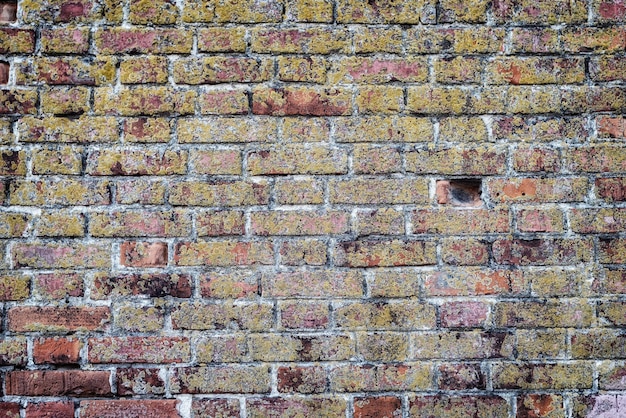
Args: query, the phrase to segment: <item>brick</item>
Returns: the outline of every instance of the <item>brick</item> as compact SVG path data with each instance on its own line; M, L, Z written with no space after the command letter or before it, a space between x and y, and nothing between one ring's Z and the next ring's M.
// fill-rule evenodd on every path
M111 337L109 338L90 338L88 342L89 348L89 361L92 363L175 363L188 362L191 356L189 340L183 337Z
M427 274L424 278L424 292L430 296L464 296L487 295L516 294L526 293L528 286L526 279L521 272L513 270L504 270L476 267L468 267L470 268L447 269Z
M434 61L435 78L437 82L444 84L473 84L480 83L483 67L483 63L479 58L473 57L466 57L459 56L455 57L447 57L439 58Z
M244 52L246 48L246 43L245 39L246 31L244 27L212 27L210 28L200 28L198 31L198 50L201 52ZM186 7L193 7L193 4L185 4Z
M22 337L15 338L3 338L0 342L0 365L5 366L20 366L22 367L26 365L28 361L27 344L26 340Z
M367 280L367 286L372 297L416 297L424 293L420 290L422 278L413 271L408 269L396 270L376 269L371 272Z
M295 266L303 265L320 266L326 265L328 258L328 253L326 244L324 241L315 239L305 239L293 240L283 242L280 247L279 251L281 264Z
M620 330L606 329L593 329L582 332L578 332L572 335L571 340L571 347L572 357L578 359L622 359L626 357L626 351L624 348L624 344L626 337ZM601 311L599 316L603 316Z
M230 363L250 361L250 356L247 338L243 333L218 335L198 340L196 346L196 360L199 362L224 363Z
M613 233L623 230L623 225L626 220L626 211L616 208L588 208L586 209L573 209L570 213L570 217L571 229L576 232L585 233Z
M329 83L335 84L340 83L352 83L375 84L394 82L417 83L421 83L426 81L428 77L428 67L426 59L419 57L413 57L386 59L356 56L354 57L343 58L333 64L333 67L329 75Z
M326 372L321 366L285 366L277 368L277 388L280 393L298 393L307 394L324 392L326 387Z
M563 49L567 52L573 52L578 53L583 52L612 53L624 51L626 39L625 34L621 28L616 26L612 27L575 27L567 28L562 31L562 35Z
M191 297L191 291L190 276L183 274L154 273L111 275L106 273L97 273L94 277L91 292L91 297L95 299L101 299L144 295L153 298L169 296L180 298L187 298Z
M625 385L623 377L626 372L623 361L612 361L608 362L603 362L599 367L599 374L598 385L600 389L609 390L623 390Z
M82 0L74 2L68 2L65 0L56 0L48 2L38 1L27 2L23 4L22 17L23 21L29 23L38 23L42 21L50 23L83 22L92 22L100 17L100 13L95 3L88 0Z
M403 235L405 230L404 214L400 211L392 209L378 209L376 210L361 210L357 211L356 231L359 236L368 235L384 234L385 235Z
M599 276L594 278L592 285L592 289L593 293L612 294L621 294L626 293L626 273L622 270L612 270L604 269Z
M41 119L27 116L19 120L18 125L19 138L20 142L81 143L92 143L101 142L105 143L116 142L118 139L118 128L116 120L113 117L83 116L76 119L58 117L60 118L50 117Z
M504 173L506 169L506 151L499 147L478 147L466 148L456 147L439 150L429 149L412 151L405 153L407 171L422 174L432 173L437 174L466 175L491 175Z
M603 57L592 59L590 66L590 73L592 80L601 82L622 81L625 79L624 72L626 72L626 58L611 56L613 57Z
M538 364L524 363L495 363L492 367L492 374L494 389L515 389L536 390L551 389L556 390L564 388L589 389L591 388L593 380L592 372L593 368L591 364L584 362L574 362L572 363Z
M217 22L224 23L228 22L245 23L280 22L282 18L283 7L282 2L275 0L271 0L260 4L256 3L252 0L224 0L215 4L215 13Z
M130 29L116 27L103 29L96 31L94 37L96 48L101 54L105 55L129 53L150 54L190 53L192 48L192 33L188 31L176 29L152 29L134 28Z
M589 189L587 178L581 177L576 177L572 178L545 179L525 178L513 178L491 179L487 182L487 186L493 199L497 202L577 202L584 201Z
M162 306L137 306L137 304L123 303L114 307L114 318L113 325L118 331L125 332L153 332L161 330L164 326L165 320L165 313Z
M424 362L417 363L389 364L346 364L333 367L329 372L330 386L331 391L340 392L367 392L390 391L406 391L427 390L432 388L433 368L431 364Z
M160 369L154 368L129 368L125 369L118 369L116 372L117 392L120 396L135 395L163 395L165 392L165 382L159 375Z
M309 211L274 211L272 212L253 212L250 214L251 222L251 233L260 236L277 235L335 235L349 233L349 213L341 211L315 212Z
M212 241L180 242L175 245L174 260L175 264L179 266L193 266L197 265L216 266L249 265L258 265L256 264L268 265L273 264L273 250L270 242L259 242L261 241L248 242L230 240L226 241Z
M347 360L355 355L355 341L350 335L318 335L314 336L294 334L285 335L271 334L260 334L256 333L248 337L252 360L268 362L286 361L314 362Z
M19 237L23 236L26 230L31 219L30 215L18 213L2 212L0 214L0 237L4 238Z
M187 159L188 155L186 151L172 150L167 150L163 152L158 151L134 150L120 150L113 149L104 151L94 151L89 154L86 161L86 172L91 175L99 176L122 175L161 175L184 174L187 170Z
M199 237L210 236L244 235L245 231L245 222L244 213L240 211L219 210L217 211L198 211L195 217L196 227L196 231Z
M63 86L55 86L49 87L45 86L40 93L40 103L42 112L57 115L78 115L83 114L89 111L89 102L90 92L88 88L81 86L77 87Z
M107 212L97 212L91 213L89 225L89 230L92 236L97 237L161 237L186 236L190 234L191 230L191 218L187 212L181 210L177 210L164 212L150 212L143 210L131 210L123 212L119 211Z
M214 11L215 5L213 1L209 0L201 0L201 1L189 3L182 4L182 18L183 22L187 23L200 22L211 22L214 17Z
M395 53L399 53L403 52L402 30L398 27L365 27L358 28L353 34L353 42L356 53L374 53L378 52Z
M526 330L520 329L516 330L517 342L517 358L524 360L553 359L564 359L567 355L567 330L557 328L555 329L541 329L537 330L531 329Z
M57 53L84 54L88 52L89 46L89 29L84 27L71 27L63 28L56 27L41 30L41 48L44 53ZM27 53L32 51L23 51Z
M335 307L334 312L336 327L346 329L386 330L401 330L424 329L434 328L436 324L435 311L434 306L428 304L412 302L383 302L371 303L354 302Z
M97 58L87 57L83 58L67 57L62 58L50 57L42 57L35 60L22 61L18 67L16 80L16 84L35 85L42 84L57 85L61 84L82 85L92 86L97 85L108 85L112 84L115 78L115 60L111 58Z
M59 417L70 417L74 416L74 404L69 401L57 401L55 402L49 402L29 403L26 408L25 413L27 418Z
M183 119L178 122L178 142L183 143L234 143L273 142L277 140L277 121L273 118L258 117L241 119L241 118L210 117L199 119Z
M447 238L442 241L442 245L441 254L443 262L450 265L483 265L487 264L489 257L489 244L485 241L474 238Z
M57 337L39 338L34 341L33 352L33 359L36 364L78 364L80 360L80 352L82 345L81 341L75 338Z
M467 234L504 233L509 231L510 218L508 209L495 209L491 210L481 209L459 210L461 209L439 209L435 210L425 209L416 210L411 213L412 232L416 234Z
M434 245L430 242L406 240L408 241L394 240L389 241L371 240L359 240L357 241L351 241L341 242L336 245L334 249L335 253L335 263L337 266L352 267L381 267L421 265L426 265L435 264L436 258Z
M179 13L175 2L171 0L160 0L148 2L140 0L132 0L130 3L130 10L129 19L131 24L150 24L163 25L175 23Z
M236 365L230 365L226 366L216 366L173 368L170 380L170 386L172 393L188 393L192 394L201 393L270 393L270 367L253 365L248 366Z
M489 312L489 305L483 302L445 302L440 308L441 326L446 328L469 327L484 327L487 323L487 319Z
M582 268L544 267L524 271L524 277L530 283L533 294L543 297L572 296L576 296L581 294L586 285L584 284L587 280L587 275L593 275L587 270Z
M559 155L557 150L546 148L523 147L516 149L512 157L514 170L518 172L559 172L561 164Z
M323 329L328 326L330 314L328 304L324 302L281 302L278 306L280 312L281 326L287 329Z
M391 3L378 3L365 5L357 0L340 0L336 6L337 12L337 23L343 24L353 23L387 24L391 23L404 24L434 23L435 17L435 3L424 0L412 0L401 4Z
M100 243L96 243L86 244L78 242L70 242L66 244L44 243L33 242L31 243L17 243L12 248L12 256L15 268L20 268L24 267L31 268L60 268L64 269L71 268L105 268L109 266L111 262L109 252L110 244Z
M240 416L240 403L238 399L233 399L227 398L221 399L194 399L192 402L192 406L193 416L199 418L225 417L231 417L235 418Z
M9 309L7 316L9 323L9 330L16 332L47 331L52 332L89 331L107 330L110 319L110 311L108 307L90 307L82 306L62 307L46 306L42 307L34 306L22 306Z
M515 53L558 53L560 50L559 35L559 31L555 29L542 27L528 28L520 27L522 28L513 28L512 33L512 48Z
M448 117L440 119L439 132L439 136L440 140L448 142L466 142L473 143L488 142L488 135L487 128L484 121L479 117Z
M486 69L488 81L492 84L566 84L581 83L584 79L584 61L580 58L547 58L532 57L528 58L499 58L489 63Z
M623 21L624 17L626 17L626 6L618 0L593 0L592 7L596 21L604 23L615 23Z
M364 86L360 88L356 98L356 104L359 114L393 114L398 113L402 110L404 101L404 93L402 87L378 86Z
M91 400L81 401L80 406L81 417L90 418L111 418L124 415L131 417L136 417L155 418L159 417L166 418L178 418L181 416L177 410L178 400L157 400L137 399L129 400L126 399L122 400Z
M623 395L615 394L607 394L605 395L579 395L572 399L572 410L574 418L582 418L588 416L603 416L601 415L609 416L619 414L626 403L626 400Z
M319 298L326 297L331 294L333 298L350 297L359 297L363 296L363 278L361 273L356 271L313 270L309 271L303 271L287 272L272 274L262 274L261 281L262 296L275 298L296 297Z
M532 3L521 0L502 0L494 4L493 11L495 19L498 24L507 23L548 25L552 24L561 23L575 24L576 23L585 23L587 19L586 3L581 1L567 2L563 0L553 1L543 0L538 2Z
M160 86L133 86L116 89L105 87L99 88L94 91L94 112L99 115L109 115L132 116L144 115L151 116L165 114L194 114L194 104L197 93L191 90Z
M201 92L198 99L200 110L200 114L205 115L239 115L248 114L249 110L249 93L247 89L217 88Z
M229 303L204 305L196 303L182 303L172 309L171 315L173 329L205 330L214 329L220 330L225 329L236 329L256 331L261 331L271 328L274 321L272 310L272 305L267 303L258 303L236 304Z
M494 258L498 264L517 265L565 265L574 264L591 260L591 242L586 239L534 239L528 240L516 239L512 240L505 239L501 240L496 240L493 244L493 250Z
M20 89L0 89L0 115L15 114L36 114L36 104L38 95L36 91Z
M358 178L343 180L336 180L332 179L329 181L330 201L333 204L369 205L376 204L413 204L426 203L428 200L428 191L426 179L398 178L380 178L374 177Z
M232 83L230 82L247 83L268 81L272 72L272 61L265 59L259 59L243 57L210 57L208 58L186 58L177 60L174 62L172 75L175 82L181 84L190 84L194 85L201 84Z
M473 414L477 416L507 416L509 413L509 405L506 399L499 396L491 395L464 395L460 396L438 395L413 395L409 397L409 412L411 417L425 418L431 416L445 416L453 414Z
M84 292L83 276L79 273L67 272L59 272L57 273L46 273L36 274L33 279L33 286L34 294L43 299L64 299L68 297L79 297L83 296Z
M362 144L355 144L353 152L353 169L356 174L385 174L402 172L402 150L396 147L381 147Z
M128 241L122 243L120 247L120 264L124 266L133 267L151 267L166 266L168 257L167 243L161 242L132 242Z
M501 358L513 358L514 339L513 335L501 332L463 331L451 332L443 331L445 332L421 333L417 333L411 334L411 346L416 347L413 353L413 358L418 359L440 358L443 359L478 359Z
M299 204L321 204L324 200L324 185L319 179L311 178L287 178L277 179L274 184L274 193L277 203L290 205Z
M2 411L2 417L5 418L19 418L20 416L20 405L19 403L11 402L0 402L0 411Z
M269 188L267 183L263 181L218 181L209 182L180 182L171 184L170 189L169 201L172 205L179 206L183 205L204 206L227 206L262 205L267 204L269 200Z
M613 263L616 264L621 264L626 263L626 240L622 238L600 238L597 249L599 262L609 264Z
M494 317L497 326L502 326L522 328L547 327L552 328L557 327L579 327L590 326L594 324L593 310L593 306L588 302L583 299L572 299L570 300L549 300L542 302L529 301L507 302L500 302L495 305Z
M12 371L7 374L5 380L6 388L5 390L8 395L43 396L72 396L79 397L112 396L111 387L109 381L110 371L56 370L29 370L27 371Z
M345 399L340 397L311 397L309 398L291 398L287 399L273 398L255 398L246 400L246 410L250 418L258 418L280 414L287 414L287 416L296 416L296 414L302 414L302 416L344 416L347 408L347 403Z
M201 295L206 298L227 299L231 299L244 298L249 299L257 297L260 292L259 279L254 270L237 270L233 271L213 271L209 273L202 274L199 278L199 286Z
M0 29L0 53L5 54L28 53L34 52L35 46L35 31L31 29L14 28L4 27Z
M273 175L296 174L345 174L348 170L348 156L345 150L338 148L331 148L327 146L307 145L304 146L300 145L286 145L282 147L274 147L270 149L261 149L253 151L247 155L247 166L248 170L251 175Z
M479 364L451 363L445 363L440 365L439 365L437 370L439 374L438 381L437 381L439 389L448 390L457 390L486 389L486 382L485 375L481 369Z
M357 333L357 350L359 357L366 361L378 361L383 362L402 361L406 361L409 348L409 338L405 333L389 332L385 332L367 333Z
M278 65L278 77L281 81L292 82L304 82L319 83L323 84L326 80L326 76L328 65L327 59L315 56L303 57L283 56L279 56L277 61Z
M289 143L302 142L327 142L330 135L330 123L325 118L311 118L290 117L286 118L283 118L281 137L282 142L289 144Z
M82 149L63 146L54 149L52 148L33 150L32 155L32 165L33 174L43 174L80 175L82 168Z
M379 416L378 417L392 418L399 415L402 409L401 401L399 398L391 396L381 396L379 397L360 397L354 399L354 417L361 418Z
M137 118L129 118L125 119L123 125L124 141L127 142L147 143L164 142L169 142L170 136L171 123L169 120L162 118L154 118L141 117Z
M618 116L614 117L604 116L600 116L596 119L596 123L598 131L598 138L621 138L626 137L626 119Z
M352 113L350 92L342 88L328 88L294 87L289 86L284 88L273 88L257 87L253 91L252 113L258 115L286 116L291 115L316 116L331 116L348 115Z
M564 219L562 211L560 209L552 208L547 209L523 209L517 212L517 229L521 232L564 232Z
M398 117L384 116L371 116L367 117L336 118L334 122L335 128L335 133L334 137L337 142L348 142L352 143L361 142L427 142L433 140L433 125L428 118L420 117L402 116Z
M617 326L621 326L626 324L626 304L617 301L615 302L602 302L598 307L598 317L604 320L613 325Z
M470 28L441 28L430 26L416 26L409 28L406 32L407 36L406 45L407 52L423 54L450 53L466 54L473 53L496 53L504 51L504 43L505 33L503 28L482 26L475 25Z
M497 113L504 113L506 108L506 102L505 89L496 86L492 87L468 89L463 89L460 87L433 87L426 85L422 86L411 86L407 88L407 100L406 109L411 112L422 115L430 115L447 114L451 115L470 114Z
M319 27L313 27L304 29L285 29L271 28L267 29L261 28L252 30L250 47L251 51L256 53L287 54L292 54L296 53L305 54L317 54L344 53L349 51L351 43L350 35L348 31L344 29L338 29Z
M165 201L165 187L163 182L155 180L137 179L120 180L116 183L117 195L117 202L122 204L131 205L135 203L146 205L154 205L162 203Z
M154 56L149 56L145 57L132 57L124 59L120 65L120 81L125 84L157 83L162 84L167 82L168 74L167 66L168 64L166 57Z

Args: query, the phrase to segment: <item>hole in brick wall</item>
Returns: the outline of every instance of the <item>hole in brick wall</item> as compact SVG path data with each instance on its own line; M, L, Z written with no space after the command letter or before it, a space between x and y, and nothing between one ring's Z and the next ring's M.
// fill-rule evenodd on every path
M17 1L0 1L0 24L5 23L12 23L16 22L17 18Z
M8 83L9 75L9 70L10 66L8 62L6 62L0 61L0 85L3 85Z
M482 205L481 194L481 187L482 183L481 179L451 179L449 180L438 180L436 184L436 190L437 200L439 204L446 204L454 206L471 207L477 207Z

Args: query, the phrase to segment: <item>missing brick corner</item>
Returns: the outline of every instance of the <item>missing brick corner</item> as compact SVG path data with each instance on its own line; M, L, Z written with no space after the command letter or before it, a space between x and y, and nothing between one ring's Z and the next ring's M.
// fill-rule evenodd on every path
M482 179L477 179L467 178L463 179L437 180L436 189L437 202L442 205L448 205L460 207L478 207L483 206L483 202L481 198L481 193Z

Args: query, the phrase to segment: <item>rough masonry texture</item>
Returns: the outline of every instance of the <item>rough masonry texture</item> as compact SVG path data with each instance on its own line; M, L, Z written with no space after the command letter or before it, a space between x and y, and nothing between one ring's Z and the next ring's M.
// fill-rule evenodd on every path
M0 418L390 417L621 418L626 411L626 0L0 0Z

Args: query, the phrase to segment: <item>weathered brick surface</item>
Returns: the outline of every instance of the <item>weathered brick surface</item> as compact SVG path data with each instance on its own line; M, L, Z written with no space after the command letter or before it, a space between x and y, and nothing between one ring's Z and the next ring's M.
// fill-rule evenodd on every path
M0 0L0 417L456 417L620 417L626 407L626 205L626 4L621 0Z

